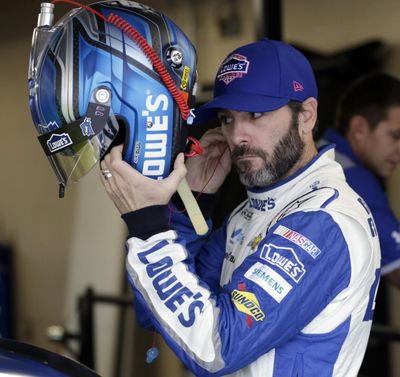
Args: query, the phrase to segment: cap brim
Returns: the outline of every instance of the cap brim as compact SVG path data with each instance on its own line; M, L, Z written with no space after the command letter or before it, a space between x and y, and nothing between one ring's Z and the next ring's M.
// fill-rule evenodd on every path
M290 99L257 95L241 94L225 94L217 97L202 106L201 106L194 111L195 116L193 124L204 124L216 119L218 110L223 109L247 112L264 112L273 111L289 103Z

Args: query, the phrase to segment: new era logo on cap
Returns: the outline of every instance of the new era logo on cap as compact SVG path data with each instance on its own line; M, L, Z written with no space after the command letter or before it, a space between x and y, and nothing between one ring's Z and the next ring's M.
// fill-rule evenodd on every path
M245 56L238 54L232 54L222 63L217 76L217 80L222 81L227 85L235 79L243 76L243 74L247 74L249 65L250 63Z
M293 90L296 92L305 90L304 89L304 88L301 83L300 83L297 81L293 80Z

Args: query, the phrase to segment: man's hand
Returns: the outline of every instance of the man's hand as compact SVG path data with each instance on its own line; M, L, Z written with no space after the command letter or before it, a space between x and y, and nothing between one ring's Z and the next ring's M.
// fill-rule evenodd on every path
M200 140L201 147L204 149L204 154L189 158L186 161L187 174L186 178L190 187L194 191L208 193L215 193L223 183L231 168L231 161L229 149L220 127L217 127L206 132Z
M120 213L123 214L153 205L162 205L167 204L172 196L176 191L179 184L186 174L186 169L184 163L184 156L181 152L177 157L174 165L174 169L167 178L160 180L156 180L146 177L132 167L122 159L122 154L123 146L120 145L113 148L106 156L101 163L101 169L109 171L108 175L103 173L102 176L102 181L107 193L116 206Z

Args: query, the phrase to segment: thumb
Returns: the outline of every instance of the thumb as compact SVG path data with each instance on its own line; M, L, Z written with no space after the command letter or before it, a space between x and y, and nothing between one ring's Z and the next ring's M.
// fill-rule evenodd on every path
M183 153L179 153L175 160L174 167L173 171L170 174L167 179L169 181L173 183L177 187L183 178L186 176L187 172L184 161L184 155Z

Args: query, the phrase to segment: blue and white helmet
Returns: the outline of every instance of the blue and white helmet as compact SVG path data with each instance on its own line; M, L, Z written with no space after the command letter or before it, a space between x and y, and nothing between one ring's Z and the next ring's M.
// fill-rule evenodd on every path
M51 21L53 4L43 3L38 26L34 32L29 71L29 94L31 114L39 136L39 140L51 164L61 186L77 181L88 172L107 152L112 145L124 143L123 157L128 163L148 177L159 179L168 176L176 155L184 149L186 144L186 126L190 110L194 103L194 94L197 78L195 49L184 33L166 16L145 5L130 1L105 1L72 10L53 26Z

